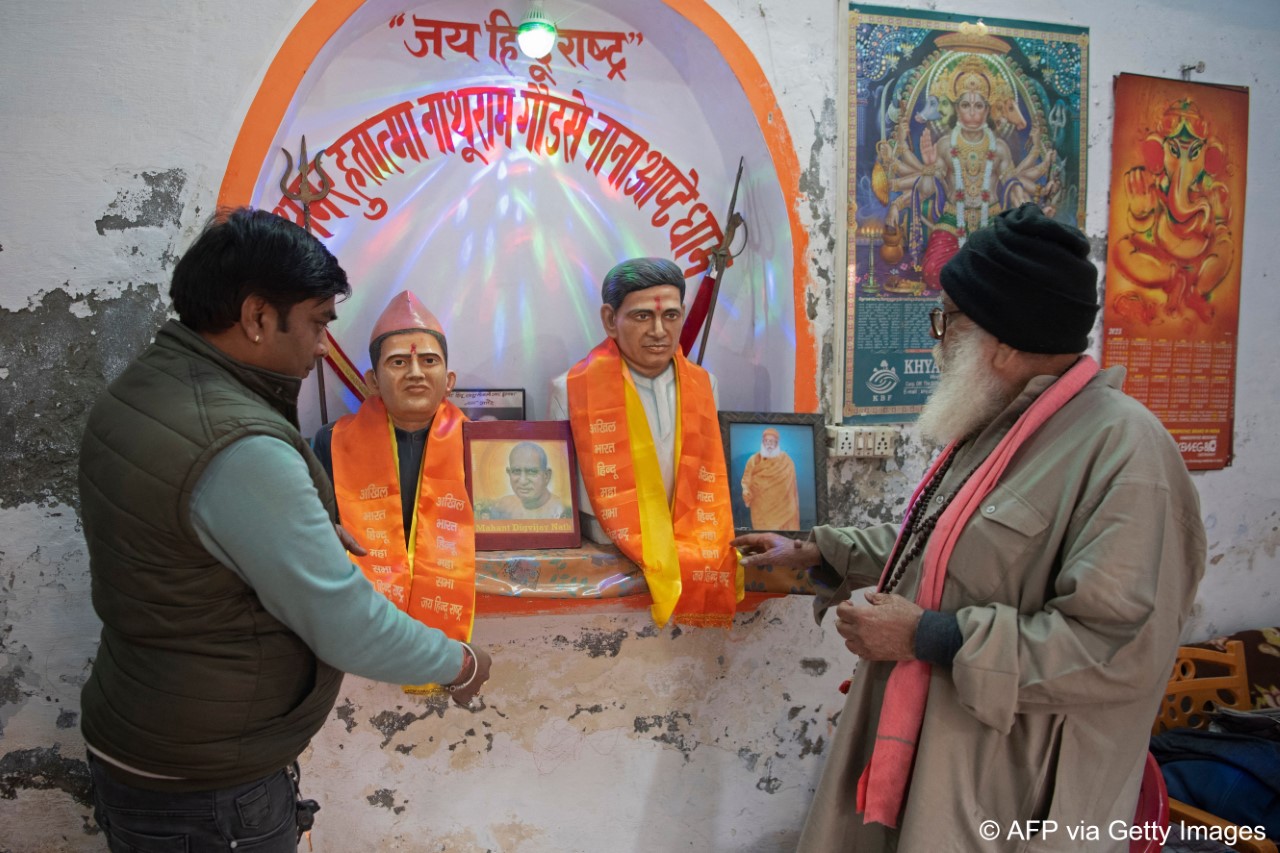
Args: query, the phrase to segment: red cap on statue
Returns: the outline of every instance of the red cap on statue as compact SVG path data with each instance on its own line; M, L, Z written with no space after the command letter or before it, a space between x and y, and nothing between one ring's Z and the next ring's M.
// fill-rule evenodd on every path
M409 291L405 290L393 297L374 325L370 337L370 343L388 333L413 330L422 330L434 333L443 338L444 332L437 318L423 304L420 300Z

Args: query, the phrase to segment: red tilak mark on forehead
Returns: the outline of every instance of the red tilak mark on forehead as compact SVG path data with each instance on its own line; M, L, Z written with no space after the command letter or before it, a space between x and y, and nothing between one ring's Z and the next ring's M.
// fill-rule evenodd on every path
M655 311L660 311L661 306L661 302L659 297L655 296L654 301Z
M411 344L410 353L412 355L416 355L417 351L416 344Z

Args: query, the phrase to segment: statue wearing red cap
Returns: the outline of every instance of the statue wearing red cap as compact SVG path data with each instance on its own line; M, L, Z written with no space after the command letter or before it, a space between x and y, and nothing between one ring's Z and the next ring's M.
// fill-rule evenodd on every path
M373 584L407 613L459 640L469 639L474 615L474 512L465 487L461 424L468 419L446 398L457 377L447 366L447 340L439 321L410 291L404 291L394 296L372 329L369 348L371 367L364 376L371 393L358 410L321 429L315 439L315 451L333 480L342 522L368 554L352 556Z

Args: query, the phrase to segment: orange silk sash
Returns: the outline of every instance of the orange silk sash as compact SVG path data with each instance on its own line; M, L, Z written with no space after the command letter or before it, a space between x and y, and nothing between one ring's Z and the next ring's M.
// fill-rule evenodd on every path
M729 486L717 414L709 374L676 353L678 429L674 494L668 506L647 423L630 374L613 340L608 338L568 372L567 383L570 420L580 468L595 515L616 546L643 570L654 599L653 618L660 627L671 617L679 623L728 627L743 593L743 576L735 550L729 545L733 532ZM633 436L629 423L644 432Z
M475 592L474 512L465 488L462 429L466 416L449 401L443 401L432 422L418 483L418 497L410 545L406 547L394 430L381 398L367 398L356 413L343 416L334 426L332 438L334 485L343 526L369 553L364 557L351 556L378 590L414 618L458 641L469 640L474 618Z

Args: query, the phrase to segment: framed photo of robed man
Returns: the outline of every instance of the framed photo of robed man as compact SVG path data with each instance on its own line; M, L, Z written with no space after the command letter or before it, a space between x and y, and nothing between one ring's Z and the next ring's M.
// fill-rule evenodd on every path
M569 421L497 421L467 422L463 429L466 484L475 509L476 550L578 547L581 541L577 507L576 463Z
M760 532L803 533L827 520L825 426L822 414L797 414L721 411L719 418L729 477L734 526L736 530Z

